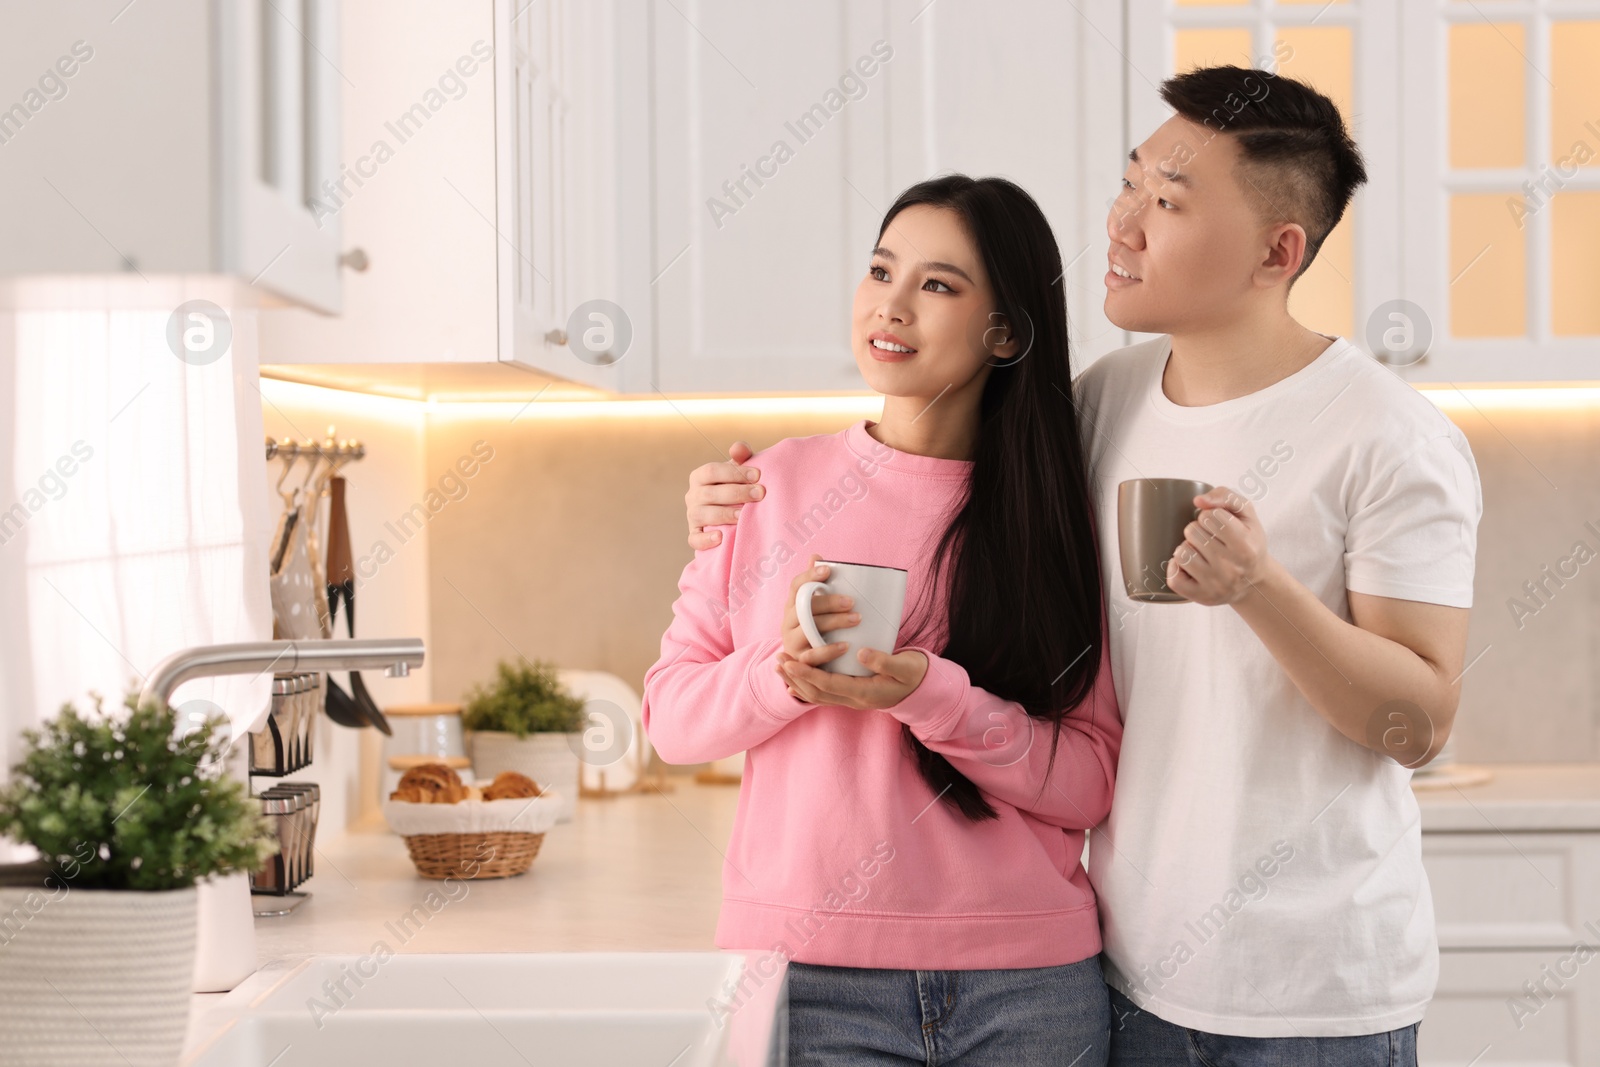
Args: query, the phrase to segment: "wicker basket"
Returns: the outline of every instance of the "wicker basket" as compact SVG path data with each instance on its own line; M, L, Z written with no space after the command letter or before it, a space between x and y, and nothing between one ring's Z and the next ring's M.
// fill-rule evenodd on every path
M540 849L546 832L556 824L564 800L551 789L539 797L498 799L493 801L469 800L451 804L412 803L390 799L383 807L389 827L405 840L409 854L421 877L472 879L508 877L526 873Z
M451 876L460 879L484 879L516 876L528 871L542 844L545 833L498 831L485 833L418 834L404 837L411 859L422 877L441 880Z

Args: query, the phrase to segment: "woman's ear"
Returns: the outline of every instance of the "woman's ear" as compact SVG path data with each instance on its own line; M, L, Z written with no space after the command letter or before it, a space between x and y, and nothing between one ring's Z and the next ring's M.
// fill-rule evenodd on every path
M1015 358L1020 348L1019 343L1005 316L998 312L990 312L990 324L984 332L982 341L983 347L988 351L990 362L1005 363Z

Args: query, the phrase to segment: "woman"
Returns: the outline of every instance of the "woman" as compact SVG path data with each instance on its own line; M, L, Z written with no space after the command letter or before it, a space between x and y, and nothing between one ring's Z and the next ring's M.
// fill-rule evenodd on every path
M644 727L667 762L696 763L747 752L739 809L727 854L718 946L783 954L789 962L789 1052L795 1063L1103 1064L1110 1032L1094 895L1080 864L1085 830L1107 814L1122 731L1109 673L1089 496L1072 403L1061 257L1039 206L1012 182L953 175L912 186L889 208L853 305L852 348L865 381L885 398L882 417L833 434L785 440L759 454L766 494L686 567L660 659L645 676ZM897 649L857 651L871 677L850 677L821 669L846 651L842 642L811 648L792 604L801 583L828 577L818 558L907 569L908 608ZM811 608L824 634L860 621L848 597L817 594Z

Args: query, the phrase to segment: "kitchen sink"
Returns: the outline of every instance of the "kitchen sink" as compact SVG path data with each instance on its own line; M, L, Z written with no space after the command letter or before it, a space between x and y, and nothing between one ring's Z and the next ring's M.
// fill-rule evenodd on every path
M669 1067L761 1067L782 1062L784 967L758 965L758 957L722 952L642 952L638 953L412 954L377 956L320 956L270 963L205 1012L194 1032L202 1035L183 1060L184 1067L341 1067L354 1063L471 1063L475 1067L525 1067L543 1064Z

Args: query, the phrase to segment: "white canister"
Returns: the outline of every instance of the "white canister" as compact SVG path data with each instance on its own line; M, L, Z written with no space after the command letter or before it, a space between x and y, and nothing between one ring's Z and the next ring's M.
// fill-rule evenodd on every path
M462 705L457 702L386 706L383 710L394 733L384 740L384 757L423 755L446 757L466 757L462 726Z
M534 780L543 789L555 790L562 802L559 823L574 820L578 798L580 763L578 752L582 742L582 733L533 733L522 739L508 732L474 731L469 734L473 773L478 783L487 784L501 771L510 770L519 772Z
M192 991L196 993L225 992L232 989L257 969L258 964L253 911L248 872L241 871L220 876L197 884L197 945Z

